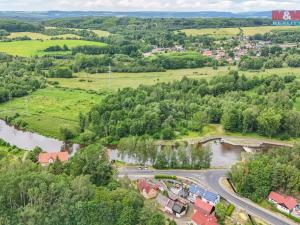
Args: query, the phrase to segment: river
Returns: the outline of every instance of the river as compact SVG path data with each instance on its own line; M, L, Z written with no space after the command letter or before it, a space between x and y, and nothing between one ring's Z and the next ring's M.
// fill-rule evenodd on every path
M242 147L238 146L234 146L229 144L223 143L222 144L220 140L215 140L217 141L211 141L203 145L203 146L208 148L210 149L212 153L212 157L211 166L216 168L225 167L229 167L239 161L241 161L241 153L244 151ZM115 150L110 150L109 155L111 160L115 160L124 162L128 164L138 164L138 160L133 157L126 155L123 157L120 156L118 150L114 149ZM150 162L145 163L150 166Z
M10 144L26 150L31 150L36 147L40 147L43 151L48 152L58 152L63 150L67 150L71 153L73 153L80 149L80 145L76 144L66 144L62 141L52 138L46 137L42 135L36 133L25 131L19 130L11 126L7 125L5 121L0 120L0 138ZM223 143L219 141L211 141L203 145L207 147L212 151L212 158L211 167L227 167L232 165L241 160L241 152L243 151L242 147L235 146ZM133 164L138 164L137 160L131 157L127 156L123 158L120 157L117 150L113 150L109 153L111 160L117 160L122 161L126 163Z
M81 147L77 144L66 144L62 141L52 138L46 137L42 135L36 133L25 131L19 130L15 128L12 126L7 125L5 121L1 120L0 121L0 138L2 139L11 145L15 146L19 148L27 150L31 150L36 147L40 147L43 151L48 152L58 152L64 150L66 150L70 152L70 153L75 152Z

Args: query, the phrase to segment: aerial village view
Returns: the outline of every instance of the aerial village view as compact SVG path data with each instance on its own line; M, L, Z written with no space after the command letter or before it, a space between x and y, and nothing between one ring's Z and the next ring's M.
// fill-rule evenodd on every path
M16 0L12 1L0 0L0 225L291 225L300 224L300 17L299 2L292 0L277 1L273 0L215 0L211 1L197 0L110 0L106 1L82 0Z

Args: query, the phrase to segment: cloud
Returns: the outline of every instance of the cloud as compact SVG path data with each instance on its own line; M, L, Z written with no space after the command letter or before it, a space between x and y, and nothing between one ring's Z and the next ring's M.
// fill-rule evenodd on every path
M278 9L297 9L299 4L299 0L255 0L0 0L0 10L24 10L28 11L51 10L79 10L104 11L108 10L113 11L232 11L236 12L247 11L260 11Z

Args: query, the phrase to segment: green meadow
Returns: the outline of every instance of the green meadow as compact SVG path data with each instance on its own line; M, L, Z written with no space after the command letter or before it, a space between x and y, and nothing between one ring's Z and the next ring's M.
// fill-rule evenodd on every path
M165 72L133 73L113 73L110 80L108 73L94 74L90 74L83 72L75 74L75 77L66 79L62 78L52 78L48 80L55 81L59 82L59 86L63 87L72 88L77 88L85 90L104 91L114 91L122 88L131 87L135 88L142 84L145 85L149 85L154 84L160 82L169 82L175 80L180 80L185 76L190 78L199 79L203 78L208 79L214 76L226 75L230 69L238 69L234 67L220 67L216 70L211 67L207 67L192 69L187 69L169 70ZM300 68L292 68L286 67L284 68L272 69L268 69L264 71L240 71L239 73L248 76L253 76L257 75L262 76L266 76L276 74L280 75L284 75L293 74L297 76L300 75Z
M29 32L13 32L7 37L10 38L17 38L26 36L32 39L33 40L49 40L53 38L63 38L61 39L74 38L72 39L79 38L77 39L81 38L80 36L73 34L68 34L52 36L47 35L39 33Z
M236 36L242 31L244 35L249 36L256 34L264 34L270 32L274 30L281 30L296 29L300 29L300 28L296 28L293 26L262 26L258 27L251 27L231 28L215 28L195 29L188 29L180 30L185 33L189 36L207 35L212 36L217 38L226 37L231 37Z
M48 87L48 88L39 90L25 97L14 99L6 103L0 105L0 118L3 119L7 116L11 116L17 113L21 116L17 117L28 124L26 128L28 130L37 132L44 135L61 139L60 128L65 127L75 131L78 126L78 116L80 112L87 113L94 104L99 103L103 96L88 93L84 91L60 89Z
M26 57L33 56L39 56L44 55L47 53L43 51L48 47L57 45L61 46L66 45L70 48L72 48L78 46L88 45L105 46L106 44L98 42L87 41L83 40L46 40L42 41L36 40L29 40L27 41L20 41L4 42L0 42L0 52L4 52L8 54Z

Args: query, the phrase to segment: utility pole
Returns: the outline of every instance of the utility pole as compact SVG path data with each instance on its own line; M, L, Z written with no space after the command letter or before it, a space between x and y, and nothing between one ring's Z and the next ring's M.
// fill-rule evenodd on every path
M26 115L28 116L29 114L28 101L28 96L26 96L25 99Z
M112 73L111 69L111 65L109 62L109 85L111 88L111 79Z

